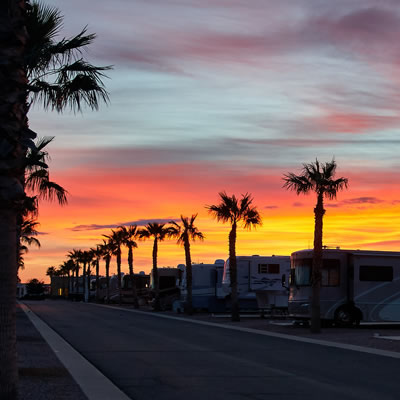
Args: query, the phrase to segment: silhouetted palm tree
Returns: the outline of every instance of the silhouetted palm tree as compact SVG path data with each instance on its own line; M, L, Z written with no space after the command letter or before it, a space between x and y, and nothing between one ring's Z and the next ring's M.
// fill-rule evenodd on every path
M16 257L19 240L19 228L21 224L21 209L25 209L32 200L24 194L26 157L28 148L34 148L35 133L29 129L27 114L33 100L43 101L45 107L61 111L68 105L78 111L81 107L81 103L86 103L91 107L97 109L99 99L107 100L107 95L101 82L103 68L96 68L84 61L80 55L81 49L92 42L95 35L86 35L84 30L74 38L64 39L57 43L54 39L62 24L62 16L57 12L49 13L44 6L31 6L27 1L10 0L2 4L0 16L0 89L0 124L2 131L1 157L2 161L2 188L0 196L0 236L1 240L0 263L0 313L2 320L0 327L0 351L2 358L0 365L0 398L12 399L17 397L17 368L15 322L15 297L17 278L17 263ZM51 20L43 20L52 14Z
M108 241L103 240L103 244L99 245L102 257L104 261L105 260L106 283L106 292L105 303L109 303L110 300L109 287L110 276L109 275L110 263L112 255L112 247Z
M331 199L335 199L338 191L345 189L348 185L348 179L342 177L338 179L334 179L337 165L334 159L330 162L320 163L317 159L314 163L303 164L302 174L298 175L291 173L285 174L283 178L285 182L284 187L290 190L294 190L297 194L307 194L310 192L315 192L317 196L317 203L314 209L315 220L314 237L314 245L312 271L311 284L312 282L311 321L311 331L315 333L320 332L320 291L321 279L322 257L323 223L323 217L325 213L323 202L324 198Z
M194 224L197 214L191 216L191 218L181 216L181 223L179 224L174 221L169 221L172 225L172 236L177 238L177 244L184 246L185 253L186 269L186 277L187 297L186 301L187 305L187 312L189 315L193 314L192 293L192 265L190 249L190 240L194 241L197 239L204 240L204 235L198 229Z
M251 194L245 193L239 201L235 195L229 196L224 192L220 192L219 195L221 199L220 204L216 205L206 206L210 214L218 220L216 221L229 222L231 225L231 230L229 234L229 262L231 286L232 317L232 321L239 321L240 317L239 302L238 303L237 276L236 247L237 226L240 221L245 229L250 229L262 224L260 215L255 206L252 206L253 200Z
M75 291L77 295L79 291L79 275L80 265L82 257L82 250L73 249L73 250L68 252L68 256L75 264L75 270L74 268L75 276Z
M69 38L57 39L63 24L63 16L57 8L51 7L35 1L28 8L26 19L26 26L29 37L24 59L25 66L29 81L29 103L40 101L44 107L61 112L69 106L73 110L80 111L83 103L94 109L98 109L100 99L107 103L108 95L103 85L102 80L104 71L109 70L110 67L98 67L91 64L83 58L83 50L94 41L96 34L87 34L85 27L79 34Z
M102 235L108 239L112 254L116 256L117 268L118 287L119 297L119 304L122 304L122 296L121 285L122 281L121 272L121 247L123 244L123 232L119 230L112 230L112 235Z
M136 225L132 225L127 227L123 226L119 227L119 228L122 233L123 239L123 243L128 249L128 263L129 269L130 279L132 286L132 290L133 302L134 308L139 308L138 296L137 295L136 285L133 268L133 249L138 247L136 242L134 239L139 237L139 231Z
M17 385L18 371L17 364L15 319L16 313L17 258L18 242L16 232L17 220L21 203L24 198L23 181L23 167L27 143L31 144L35 134L27 129L26 109L24 100L25 96L27 79L24 66L23 58L28 37L25 27L25 1L11 0L6 2L2 2L0 16L0 89L0 122L2 143L0 152L2 164L1 169L0 214L0 277L0 313L1 317L0 328L0 398L12 400L17 399Z
M96 272L96 286L95 297L97 303L99 300L99 287L100 283L99 272L100 265L99 261L102 256L102 250L98 244L96 248L92 248L90 249L92 254L93 259L92 262Z
M153 262L153 271L154 291L155 295L154 304L154 308L157 312L161 310L160 298L159 287L159 280L157 263L158 249L158 243L163 241L172 235L171 227L167 227L166 224L161 224L156 222L152 222L147 224L144 228L139 231L139 237L144 240L148 239L153 238L153 250L152 254Z

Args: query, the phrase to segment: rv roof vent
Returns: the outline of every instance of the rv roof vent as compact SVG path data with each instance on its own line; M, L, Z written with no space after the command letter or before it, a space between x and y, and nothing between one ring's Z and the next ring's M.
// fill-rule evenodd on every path
M140 271L139 274L140 275L145 275L145 272L144 271Z
M216 264L221 265L219 264L223 264L226 262L222 259L218 259L216 260L215 260L214 264Z

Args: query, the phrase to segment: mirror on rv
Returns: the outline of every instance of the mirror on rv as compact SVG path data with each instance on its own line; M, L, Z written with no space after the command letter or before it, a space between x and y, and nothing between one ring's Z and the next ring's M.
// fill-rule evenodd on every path
M286 283L285 285L286 281L286 274L283 274L281 278L282 287L287 288Z

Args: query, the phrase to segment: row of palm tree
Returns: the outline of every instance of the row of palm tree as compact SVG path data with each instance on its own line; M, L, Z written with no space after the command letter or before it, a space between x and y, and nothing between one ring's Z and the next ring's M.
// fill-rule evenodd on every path
M192 302L192 266L190 250L190 242L197 239L204 240L204 236L195 225L197 213L190 218L181 216L180 224L171 220L169 225L154 222L149 223L141 230L135 225L126 227L121 226L110 235L104 235L107 239L102 245L96 246L99 252L96 259L96 276L98 276L98 261L101 256L106 260L106 272L108 281L110 260L112 255L116 255L119 292L121 297L121 246L125 245L128 249L128 263L133 289L134 306L138 307L135 289L133 267L133 249L137 247L136 239L143 240L153 238L153 275L155 286L155 309L160 310L157 263L158 245L167 238L178 238L177 243L184 246L185 253L187 284L187 310L190 315L193 311ZM320 302L319 297L321 282L323 225L324 207L324 199L335 199L338 192L348 187L348 179L342 177L334 180L337 165L334 159L330 162L322 163L317 160L308 164L303 164L302 172L298 175L291 173L285 174L283 178L285 189L294 190L298 195L315 192L317 196L317 203L314 209L315 219L313 264L312 273L311 332L320 332ZM246 230L261 225L261 217L253 202L251 194L247 193L239 199L234 195L230 196L225 192L219 192L220 204L206 206L210 214L219 221L225 223L230 223L231 227L229 234L229 258L231 285L231 299L232 321L240 321L237 285L236 245L237 229L239 222ZM86 265L85 258L77 258ZM82 252L74 250L72 255Z
M82 272L85 297L86 302L89 291L88 287L89 283L87 278L90 274L90 265L96 265L96 287L99 288L99 261L102 257L106 264L107 302L109 298L109 268L112 255L116 257L119 302L122 303L121 276L121 263L122 245L128 248L128 262L130 279L132 283L133 306L138 307L138 300L133 269L133 249L138 247L137 240L153 240L152 261L152 271L154 283L154 310L161 310L158 273L158 253L159 243L169 238L177 238L177 244L183 246L185 254L187 291L186 310L188 314L193 314L192 295L192 262L190 248L192 242L198 240L204 240L205 236L195 225L197 214L190 216L185 218L182 214L179 222L171 221L167 224L155 222L149 222L144 228L140 229L135 225L119 227L115 230L111 230L111 234L105 235L102 243L87 251L73 250L68 253L69 258L74 264L66 264L75 271L77 285L80 265L84 266ZM253 198L247 193L239 199L234 195L230 196L223 192L219 192L221 202L216 205L206 206L210 214L223 223L229 222L232 226L229 235L229 254L232 292L231 296L232 310L232 320L239 321L239 306L237 292L236 240L238 223L242 223L244 228L250 228L261 224L261 216L253 204ZM59 273L65 274L65 262L60 266ZM95 297L98 301L98 293ZM51 270L48 274L55 272Z

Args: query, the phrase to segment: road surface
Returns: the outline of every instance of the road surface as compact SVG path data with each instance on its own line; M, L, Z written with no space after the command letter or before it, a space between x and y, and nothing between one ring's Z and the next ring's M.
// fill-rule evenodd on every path
M369 400L400 399L400 360L393 358L248 333L216 327L204 326L182 321L160 318L151 314L136 313L88 304L62 301L45 301L41 302L29 302L29 307L133 400L273 400L277 399L338 400L356 399Z

